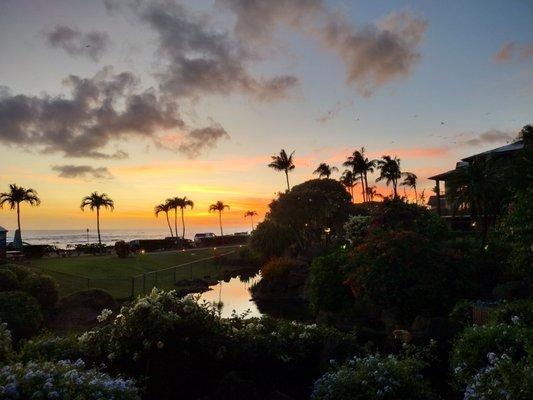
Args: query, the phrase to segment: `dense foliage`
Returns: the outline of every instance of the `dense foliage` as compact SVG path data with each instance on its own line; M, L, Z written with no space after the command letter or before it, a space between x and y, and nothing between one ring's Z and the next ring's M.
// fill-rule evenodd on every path
M358 215L352 215L344 225L345 235L345 240L352 245L356 245L362 242L369 229L371 220L370 216Z
M393 356L383 357L378 355L361 358L356 357L333 371L322 376L315 384L311 399L316 400L376 400L380 399L387 400L407 399L414 400L427 400L433 398L428 384L423 378L420 372L424 366L420 361L410 358L401 359Z
M33 336L38 332L43 320L41 309L36 299L23 292L13 291L7 292L0 292L0 320L5 322L16 340Z
M140 399L139 394L132 380L125 380L121 378L113 378L106 374L93 369L85 370L83 361L79 360L73 363L69 361L60 361L56 363L46 362L42 363L30 362L25 364L19 363L3 366L0 370L0 393L3 399L9 400L28 399L51 399L66 400L70 399L87 400L111 399L118 400L133 400Z
M58 285L53 278L47 275L43 275L31 274L22 281L22 287L25 292L36 298L43 310L50 309L55 305L59 297Z
M280 255L292 246L297 250L301 250L325 243L325 232L332 237L343 236L343 226L353 209L350 196L340 182L330 179L314 179L295 186L290 191L279 194L278 198L272 201L264 222L260 223L252 236L251 244L254 249L265 257L272 255ZM268 254L261 244L268 241L265 230L269 232L270 240L279 241L280 248L276 248L278 254ZM261 241L254 237L260 235ZM277 246L268 246L275 249Z
M261 273L262 277L269 280L276 279L281 279L286 278L288 274L296 265L295 261L290 258L277 257L271 259L262 265L261 269Z

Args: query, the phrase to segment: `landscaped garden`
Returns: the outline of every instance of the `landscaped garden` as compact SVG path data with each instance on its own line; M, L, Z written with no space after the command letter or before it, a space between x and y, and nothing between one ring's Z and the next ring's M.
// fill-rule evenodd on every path
M456 231L442 217L417 203L394 194L382 201L354 204L345 184L329 178L308 180L278 195L271 203L267 215L252 234L248 245L228 254L211 250L146 254L132 254L118 241L116 255L33 261L33 266L7 265L0 268L0 394L7 399L154 399L271 400L412 400L529 400L533 391L533 251L533 191L518 175L531 176L531 146L517 157L501 163L500 175L490 175L491 161L478 159L463 172L477 175L475 186L468 180L455 182L448 200L470 211L471 231ZM221 319L220 304L204 303L180 288L195 281L196 273L215 281L228 278L224 271L260 265L262 278L248 288L263 315L251 318L246 312ZM57 276L73 271L97 279L131 282L134 275L158 277L146 285L142 294L122 297L101 289L82 289L63 297L69 284ZM402 175L398 160L383 157L379 177L395 185ZM309 313L305 323L283 317L278 311L285 304L305 304ZM186 269L209 256L202 268ZM189 262L183 270L166 267ZM168 279L154 271L170 271ZM357 151L348 163L364 155Z

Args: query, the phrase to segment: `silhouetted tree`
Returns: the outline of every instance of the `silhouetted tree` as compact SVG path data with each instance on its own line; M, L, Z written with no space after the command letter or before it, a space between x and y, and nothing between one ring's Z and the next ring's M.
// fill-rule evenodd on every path
M328 178L330 177L332 173L338 171L338 168L334 166L332 167L330 166L326 163L321 163L313 173L314 174L318 174L319 178L325 177Z
M160 214L158 213L164 212L166 216L167 223L171 234L171 237L174 237L168 214L171 209L170 205L167 201L167 203L162 203L154 207L154 212L156 217Z
M181 197L175 197L173 200L173 204L177 207L181 209L182 229L182 238L184 241L185 237L185 229L184 210L188 207L193 208L194 206L194 202L186 197L179 198ZM177 237L177 232L176 235Z
M268 166L276 170L285 172L287 185L287 190L290 191L290 186L288 173L293 170L294 170L295 166L293 160L294 151L288 156L286 152L283 148L278 155L271 156L272 162Z
M349 192L351 194L352 202L355 202L354 189L354 188L358 183L356 180L357 178L354 173L350 170L345 170L341 176L339 180L340 182Z
M225 236L223 234L222 222L221 217L222 213L226 208L230 210L230 205L225 204L221 201L217 201L216 203L210 205L209 208L209 213L217 211L219 214L219 221L221 236L221 237Z
M409 172L405 172L401 175L405 177L404 178L403 182L401 184L402 186L406 186L411 188L414 190L415 196L415 203L419 204L418 203L417 184L417 179L418 179L416 174Z
M253 217L258 215L258 213L257 212L253 210L248 210L250 211L246 211L244 215L245 218L250 217L251 221L252 231L254 230L254 226Z
M31 206L40 206L41 201L37 193L34 189L26 189L15 184L11 184L9 187L9 192L0 193L0 208L3 208L4 204L8 204L11 210L16 209L17 215L17 224L21 239L22 239L21 225L20 218L20 203L27 203Z
M99 245L101 245L100 222L100 208L102 207L106 209L114 210L114 203L112 199L105 193L99 194L97 192L93 192L92 194L83 198L80 207L83 212L87 205L90 209L92 211L96 210L97 220L97 227L98 239Z
M365 150L363 146L360 151L358 150L354 151L347 159L343 164L343 165L347 167L351 167L354 174L359 176L361 182L362 190L363 201L367 200L366 194L368 190L368 179L367 174L373 172L376 165L376 160L369 160L365 155Z
M385 180L387 186L392 183L393 191L393 199L398 197L397 191L398 181L401 177L400 160L396 157L393 158L385 154L381 159L377 161L377 166L380 171L380 176L376 179L376 183L382 180Z

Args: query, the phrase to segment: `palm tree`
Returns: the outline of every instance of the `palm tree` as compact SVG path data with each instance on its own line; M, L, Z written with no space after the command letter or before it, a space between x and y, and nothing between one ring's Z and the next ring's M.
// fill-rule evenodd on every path
M398 179L402 176L400 168L400 160L395 155L394 159L387 155L384 155L381 159L377 161L377 165L380 172L380 176L376 180L376 182L380 181L385 179L387 186L392 183L393 191L393 197L397 199L398 195L397 193Z
M22 238L20 216L20 204L24 202L28 203L31 206L40 206L41 201L37 193L34 189L26 189L15 184L9 184L9 192L0 193L0 208L3 208L4 204L8 204L10 209L12 210L16 209L17 213L17 219L18 229L22 241Z
M159 214L159 213L163 212L165 213L167 222L171 235L172 239L174 237L168 214L171 209L170 205L167 201L166 203L162 203L154 207L154 211L156 218Z
M290 187L288 173L293 170L294 170L295 166L293 160L294 151L288 156L286 152L283 148L278 155L271 156L272 162L268 166L278 171L284 171L286 176L287 190L290 191Z
M358 183L356 180L357 178L354 173L350 170L345 170L341 176L340 180L339 180L342 185L345 186L351 195L352 199L352 202L355 202L354 189L354 188Z
M168 205L169 209L170 210L174 210L174 229L176 236L177 239L178 235L177 230L178 232L177 223L177 213L178 203L180 199L181 198L176 197L172 197L174 198L168 198L165 203L166 204Z
M383 196L377 192L377 190L376 186L370 186L367 190L367 197L368 201L373 201L374 199L374 197L378 197L383 198Z
M418 179L416 174L409 172L405 172L401 174L404 176L404 180L400 185L409 187L413 189L415 194L415 203L418 204L417 183L417 179Z
M327 163L321 163L313 173L314 174L318 174L319 178L326 177L328 180L332 173L338 171L338 168L334 166L330 167Z
M365 155L365 149L366 148L362 147L360 152L361 156L361 170L363 174L365 187L365 193L368 194L369 190L368 181L368 176L367 178L368 173L373 173L376 167L378 161L376 160L369 160ZM368 196L367 195L367 200L368 200Z
M218 201L215 203L210 205L209 208L209 213L213 212L218 211L219 215L219 220L221 236L222 237L224 236L223 233L221 216L223 211L227 208L229 211L230 207L230 206L226 204L225 205L222 201Z
M245 218L250 217L251 219L252 231L254 230L254 226L253 217L258 215L258 213L257 212L253 210L248 210L250 211L246 211L244 215Z
M194 202L186 197L180 198L178 197L174 198L175 205L181 209L182 231L182 239L185 240L185 227L184 214L184 210L186 207L190 207L192 209L194 206ZM177 237L177 232L176 235Z
M351 168L355 178L358 176L361 182L362 190L362 194L363 202L366 201L365 187L364 176L363 168L364 160L362 153L356 150L352 154L352 155L347 157L347 160L343 164L343 166Z
M101 247L100 220L100 208L102 207L106 209L114 210L114 202L108 195L104 193L100 194L97 192L93 192L93 193L83 198L80 207L83 212L86 206L88 206L92 212L96 209L97 223L98 241Z

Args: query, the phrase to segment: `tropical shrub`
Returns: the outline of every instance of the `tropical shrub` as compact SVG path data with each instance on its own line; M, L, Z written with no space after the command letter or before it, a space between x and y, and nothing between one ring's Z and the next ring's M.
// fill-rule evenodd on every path
M470 383L475 375L490 363L492 359L501 358L504 354L515 361L519 361L529 357L533 357L533 331L525 327L514 325L499 324L497 325L476 326L465 329L454 344L451 362L451 365L456 383L461 387Z
M251 238L251 247L266 259L273 255L283 255L289 249L300 251L325 244L324 236L326 228L329 228L329 235L333 238L343 238L343 225L353 211L353 207L350 196L342 185L337 181L330 179L314 179L295 186L289 191L281 194L269 204L269 210L264 221L258 225ZM266 244L263 248L262 243Z
M354 215L349 217L348 221L344 224L345 238L351 245L356 245L360 244L363 240L369 229L371 220L371 216Z
M112 378L107 374L93 369L85 370L83 361L79 360L73 363L69 361L60 361L56 363L48 362L39 363L31 362L25 364L19 363L7 365L0 369L0 394L3 399L52 399L65 400L70 399L91 400L104 399L127 400L136 400L141 399L133 381L120 378Z
M117 241L114 246L115 250L116 253L119 258L126 258L129 256L131 249L130 250L130 245L124 241Z
M405 322L410 322L416 315L439 315L450 311L453 306L466 292L466 286L470 280L465 274L467 270L460 262L461 256L440 243L434 243L420 234L410 231L385 231L379 234L371 234L363 244L354 249L349 267L347 282L356 298L365 299L385 310Z
M0 292L0 319L6 323L15 340L32 336L37 333L42 323L43 318L39 304L34 298L23 292L14 291L8 292Z
M289 227L275 222L268 219L266 219L257 225L250 238L250 246L252 250L259 255L261 259L265 261L273 257L279 257L285 254L293 244L293 237Z
M353 304L353 297L348 286L344 283L347 278L346 269L349 262L349 257L345 251L338 251L327 256L315 258L310 266L308 282L309 286L309 296L312 307L316 310L320 309L333 312L348 308Z
M517 195L515 201L510 205L507 213L499 222L490 240L489 247L497 252L501 252L504 254L505 270L506 279L533 279L533 270L530 265L533 265L533 250L531 246L533 242L533 189L529 189Z
M500 400L504 399L523 400L529 400L533 391L533 369L529 362L525 360L517 361L505 354L498 357L491 355L488 365L484 367L477 373L473 377L469 382L465 390L463 399L467 400Z
M88 354L89 350L83 344L76 335L68 335L59 337L48 334L44 334L33 338L29 340L24 341L18 353L18 357L22 362L37 361L53 361L66 360L75 361L81 358L89 359Z
M519 300L503 303L491 311L490 321L494 324L502 324L514 325L533 326L533 299L526 299L522 300Z
M16 275L11 271L8 269L0 269L0 291L10 291L17 290L19 287L19 282Z
M21 282L28 276L33 273L29 268L22 266L14 264L10 265L8 265L8 269L15 274L19 282Z
M448 236L449 231L443 219L426 208L412 203L405 202L400 199L386 199L380 203L371 215L370 232L393 231L413 231L431 240L440 241L444 239Z
M264 317L259 319L251 319L233 318L229 323L231 327L231 334L234 344L230 352L232 356L232 365L237 365L240 371L244 371L249 378L258 383L262 392L268 393L274 390L281 391L297 398L309 398L308 388L316 378L320 376L323 369L323 360L336 359L344 360L359 351L355 335L347 333L342 333L332 328L318 326L314 324L307 324ZM268 372L268 379L264 374Z
M267 279L271 279L282 278L286 276L292 268L293 269L296 265L293 259L282 257L277 258L272 258L261 267L261 274L263 278Z
M11 356L12 350L12 342L11 333L8 329L7 324L0 321L0 365L5 362L8 361Z
M315 382L311 400L371 400L375 399L386 400L408 399L413 400L417 399L427 400L433 397L428 383L423 378L420 372L425 365L419 361L411 358L400 359L391 355L385 357L372 355L362 358L356 357L345 364L324 375Z
M224 370L223 366L230 340L226 332L227 328L216 315L214 311L205 306L199 305L191 298L180 299L174 291L166 292L154 289L150 295L139 298L130 305L123 307L110 324L99 330L88 332L80 337L82 343L96 352L99 348L100 356L114 371L125 373L129 376L147 378L147 392L150 398L164 399L175 398L176 392L185 398L197 398L212 389Z
M59 297L58 285L52 277L45 275L31 274L22 281L22 289L27 293L36 298L43 309L50 309L55 305Z

